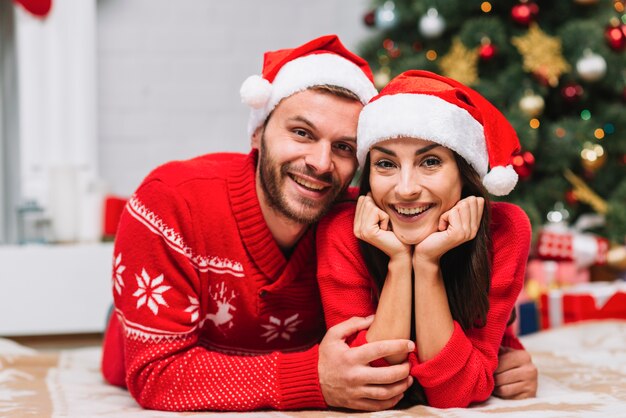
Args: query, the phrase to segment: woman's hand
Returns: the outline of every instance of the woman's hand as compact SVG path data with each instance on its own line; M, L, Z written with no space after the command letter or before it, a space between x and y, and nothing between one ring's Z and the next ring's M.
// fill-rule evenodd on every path
M441 215L438 226L438 231L430 235L415 247L413 256L414 262L417 260L434 263L438 263L441 256L451 249L475 238L480 224L484 207L484 198L474 196L470 196L461 200L453 207Z
M354 233L356 237L376 247L382 251L392 259L404 256L411 257L411 247L402 243L391 230L389 215L377 206L369 193L367 196L360 196L357 202L354 224Z

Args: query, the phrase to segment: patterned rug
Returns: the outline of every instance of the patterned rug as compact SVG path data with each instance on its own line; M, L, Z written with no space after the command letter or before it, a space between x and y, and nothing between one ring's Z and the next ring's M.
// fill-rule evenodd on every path
M493 398L482 404L465 409L442 410L423 406L373 413L345 413L333 411L267 412L245 413L218 413L224 417L311 417L315 418L330 417L388 418L395 417L559 417L626 417L626 321L603 321L583 322L526 336L521 339L531 354L540 374L538 398L516 401L509 401ZM37 352L0 337L0 417L142 417L175 417L216 415L209 413L169 413L141 410L126 391L104 384L99 372L100 348L73 349L56 352Z

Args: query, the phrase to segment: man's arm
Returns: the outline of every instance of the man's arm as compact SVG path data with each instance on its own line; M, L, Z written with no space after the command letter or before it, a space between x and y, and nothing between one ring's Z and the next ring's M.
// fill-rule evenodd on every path
M320 345L318 365L321 392L328 406L335 407L375 411L391 408L401 399L404 392L413 380L409 375L409 367L407 363L385 368L376 368L369 366L370 360L392 354L405 353L412 350L413 342L398 340L374 343L350 349L345 342L345 336L366 328L371 324L371 318L353 318L330 329ZM109 326L103 356L103 372L111 384L124 385L125 376L123 353L120 340L113 341L110 336L123 333L114 313ZM204 356L206 364L212 364L215 370L221 372L236 365L239 358L221 355L214 356L207 349ZM207 388L205 395L219 393L227 381L213 381L216 376L208 375L203 377L197 376L197 395L203 387ZM163 404L156 403L154 397L137 399L144 407L159 409L169 409L166 405L174 405L183 401L174 393L168 391L172 399L162 398ZM213 397L213 402L195 406L201 409L209 409L213 407L217 409L241 409L242 405L236 408L228 405L228 399ZM256 388L258 384L266 387L273 379L259 379L255 373L249 382L249 387L240 387L236 390L232 390L231 395L235 397L239 392ZM263 397L272 400L271 391L252 391L256 394L248 401L263 402ZM258 367L264 365L264 356L249 359L250 364L240 363L240 367ZM289 359L294 360L298 353L282 355L283 360ZM167 361L171 367L175 369L177 361L171 358ZM228 376L241 382L248 378L244 376ZM282 409L289 409L289 402L282 405ZM111 376L119 376L118 381L111 381ZM167 383L167 375L162 375L163 383ZM294 405L292 409L297 409L300 405ZM278 409L278 404L270 406ZM157 395L158 389L151 392ZM188 404L188 408L197 409ZM245 409L255 409L253 406Z

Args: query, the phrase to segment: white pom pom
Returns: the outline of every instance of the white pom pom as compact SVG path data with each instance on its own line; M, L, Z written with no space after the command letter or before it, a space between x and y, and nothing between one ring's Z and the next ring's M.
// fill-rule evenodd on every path
M509 194L514 188L519 177L511 165L505 166L507 167L499 166L493 167L487 175L485 175L482 181L488 192L496 196L503 196Z
M244 81L240 89L240 94L242 102L253 108L258 109L263 108L267 103L271 94L272 86L267 80L258 75L252 75Z

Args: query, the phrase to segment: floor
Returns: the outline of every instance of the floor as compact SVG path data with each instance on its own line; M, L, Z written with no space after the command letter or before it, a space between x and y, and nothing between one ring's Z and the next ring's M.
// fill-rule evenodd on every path
M22 345L42 351L52 351L62 349L66 349L84 347L97 346L101 345L102 341L103 335L99 333L92 334L81 334L61 335L37 336L5 337Z

